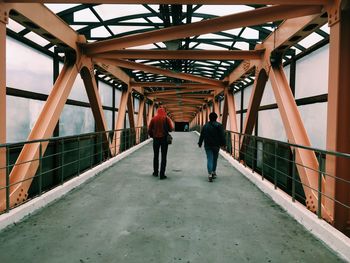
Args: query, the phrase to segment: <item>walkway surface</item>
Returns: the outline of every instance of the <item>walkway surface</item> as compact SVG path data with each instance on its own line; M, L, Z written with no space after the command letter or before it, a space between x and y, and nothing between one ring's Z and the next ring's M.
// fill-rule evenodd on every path
M174 144L169 147L167 174L169 178L163 182L151 176L152 144L148 144L53 204L41 210L20 223L0 232L0 263L35 262L39 263L58 262L63 263L102 262L106 263L113 262L183 262L187 263L256 262L342 262L334 253L308 232L220 156L218 164L218 179L212 183L207 182L204 150L197 147L198 136L193 133L174 133Z

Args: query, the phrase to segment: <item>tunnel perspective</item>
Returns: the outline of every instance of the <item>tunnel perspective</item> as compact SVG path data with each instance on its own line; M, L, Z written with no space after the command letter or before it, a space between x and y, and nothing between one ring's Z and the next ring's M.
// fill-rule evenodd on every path
M189 122L175 122L175 131L179 132L188 131L189 129Z

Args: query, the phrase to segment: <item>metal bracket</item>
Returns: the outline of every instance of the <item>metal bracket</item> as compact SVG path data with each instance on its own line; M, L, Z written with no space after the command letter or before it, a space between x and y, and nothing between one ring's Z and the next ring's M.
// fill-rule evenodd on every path
M0 22L5 23L3 24L8 24L9 22L9 10L6 8L5 4L0 2Z
M337 0L333 1L333 4L327 6L326 8L328 15L328 24L330 27L339 22L341 18L341 2L340 0Z

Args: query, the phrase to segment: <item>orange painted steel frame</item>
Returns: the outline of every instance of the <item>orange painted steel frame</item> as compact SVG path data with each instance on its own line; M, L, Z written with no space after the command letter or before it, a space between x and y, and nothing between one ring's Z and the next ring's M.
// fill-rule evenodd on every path
M93 55L93 63L97 64L111 73L128 85L128 89L123 91L115 129L123 128L127 105L131 127L135 127L133 119L134 114L131 96L131 81L117 66L146 71L224 88L223 82L193 75L175 72L119 59L110 59L117 56L136 56L136 51L132 52L114 51L129 47L214 32L267 22L286 19L273 34L268 37L261 46L256 47L260 57L252 52L245 54L250 59L243 62L228 78L230 84L240 80L254 68L260 73L268 75L271 80L273 89L288 137L291 142L308 146L310 144L288 84L281 66L270 66L270 55L280 47L292 45L291 39L298 34L303 37L311 33L303 30L306 26L320 18L319 14L327 7L331 27L330 42L330 70L327 147L331 150L350 152L350 143L343 143L349 127L346 122L340 120L341 113L346 114L350 103L346 101L348 97L349 76L346 71L349 67L349 24L349 1L312 1L302 0L286 1L266 0L253 3L282 4L198 22L115 39L91 43L87 43L45 7L39 4L0 4L3 10L15 9L18 13L32 21L40 27L37 33L47 32L54 36L58 42L63 43L75 50L78 62L74 65L66 63L40 116L28 139L38 139L50 137L77 74L82 69L82 75L88 91L97 125L102 130L106 129L98 94L92 77L91 68L93 64L82 60L80 46L88 54ZM256 78L245 124L245 133L251 133L255 122L257 109L261 100L265 80L265 76ZM209 112L208 101L195 100L183 93L182 98L169 98L169 102L190 103L201 107L200 111L188 108L181 118L189 119L196 112L195 123L201 125L206 122ZM335 226L341 229L348 226L349 212L328 200L323 200L322 216L330 221L335 220ZM229 115L230 119L230 130L237 131L236 119L233 94L225 87L225 97L222 121L225 127ZM330 197L337 197L343 202L349 202L349 188L326 177L324 188ZM349 164L341 160L327 158L327 171L346 179L350 179L345 172ZM11 174L11 180L28 178L35 174L37 162L27 165L19 165ZM297 162L316 170L318 166L314 152L299 150L297 154ZM300 177L303 183L317 189L317 183L314 179L314 174L298 165ZM38 144L24 147L17 162L35 158L38 154ZM27 192L21 190L29 187L30 180L19 187L13 186L11 190L11 206L15 203L21 192L21 199ZM308 208L314 212L317 208L317 195L304 187ZM1 64L0 101L4 108L5 96L5 67ZM233 4L237 1L196 1L170 1L169 3L185 3ZM111 3L151 3L151 1L105 1ZM5 61L5 47L0 45L0 60ZM2 19L0 31L2 45L5 37L3 21ZM182 106L171 108L169 103L168 107L174 111L174 116L180 118L178 111ZM0 143L5 141L5 131L3 127L0 131ZM168 51L167 56L194 56L190 53L174 55ZM149 106L148 121L152 117L154 104ZM5 111L1 111L0 121L5 120ZM139 56L157 56L150 52ZM158 94L161 102L168 102ZM214 111L218 111L213 97ZM252 1L239 1L239 3L252 3ZM113 140L120 140L116 133ZM207 90L216 90L208 85ZM4 160L2 152L0 163ZM103 53L110 52L110 57ZM265 50L262 58L261 50Z
M277 6L265 7L249 11L220 17L178 26L174 27L170 27L140 34L131 35L109 40L101 41L84 45L84 52L89 55L142 45L151 43L163 42L168 40L179 39L192 36L215 32L252 25L262 24L266 22L274 21L320 13L322 10L322 6L301 6L275 5Z
M273 5L283 4L288 5L325 5L329 3L329 0L267 0L207 0L105 0L101 1L95 0L4 0L4 2L14 2L37 3L79 3L95 4L99 3L110 4L195 4L218 5L230 5L237 4L241 5L245 4L246 5L252 4Z
M350 142L349 135L350 125L349 119L350 105L349 101L350 95L350 76L349 72L350 66L350 1L339 1L336 5L330 6L328 9L330 30L329 57L329 73L327 125L327 150L350 153ZM350 181L350 172L349 174L350 160L332 156L327 156L326 163L326 173L330 175L337 176L337 180L329 176L325 177L325 194L330 197L323 200L325 204L333 214L334 218L334 226L350 236L350 212L348 208L344 207L341 203L350 205L350 190L349 184L340 180ZM337 204L329 198L337 200Z
M8 22L8 18L6 12L2 9L0 3L0 144L6 143L6 23ZM7 174L6 165L6 147L0 147L0 188L6 187L6 172ZM0 200L5 200L6 196L6 190L0 190Z

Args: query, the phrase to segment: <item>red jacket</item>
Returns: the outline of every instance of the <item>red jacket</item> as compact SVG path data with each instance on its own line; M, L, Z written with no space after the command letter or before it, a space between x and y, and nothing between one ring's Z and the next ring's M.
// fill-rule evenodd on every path
M149 125L148 130L148 134L153 138L161 138L166 136L166 132L164 130L166 124L166 126L169 132L173 130L173 126L171 121L169 117L167 117L166 113L164 109L165 108L159 108L157 111L157 115L153 117Z

